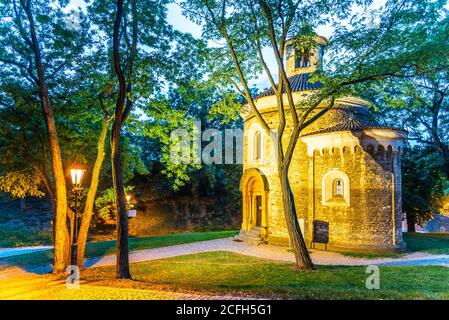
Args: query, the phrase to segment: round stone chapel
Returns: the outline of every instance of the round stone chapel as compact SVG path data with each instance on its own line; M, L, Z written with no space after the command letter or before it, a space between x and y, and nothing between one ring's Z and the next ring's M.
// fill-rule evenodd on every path
M370 103L355 97L337 99L333 108L303 130L296 147L289 171L289 177L295 201L299 224L309 248L324 250L379 253L402 251L406 248L401 232L402 218L401 152L407 135L401 128L383 127L370 120ZM248 111L242 115L244 119L244 147L243 174L240 184L243 201L242 230L236 240L289 246L289 237L285 221L275 158L275 150L270 138L261 127L253 112ZM296 55L294 44L287 44L286 68L299 114L301 114L301 100L322 87L322 83L310 81L311 74L319 68L327 41L324 37L317 36L317 46L313 53L306 56ZM254 98L258 109L270 127L275 130L278 124L277 101L271 88ZM286 104L287 126L285 132L287 136L291 130L289 115ZM319 112L329 104L324 102L314 112Z

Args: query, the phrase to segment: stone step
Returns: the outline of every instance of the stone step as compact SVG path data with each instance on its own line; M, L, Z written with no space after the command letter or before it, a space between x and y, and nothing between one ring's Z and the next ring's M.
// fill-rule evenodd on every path
M259 245L264 244L267 242L260 238L258 239L249 238L242 236L238 235L233 239L234 241L243 242L255 245Z
M253 230L245 231L241 231L239 235L235 236L234 239L236 241L240 241L257 245L266 243L267 242L263 240L260 235L260 230L256 230L252 229Z
M253 229L247 231L244 233L253 235L257 236L260 236L261 232L261 230Z
M244 234L239 234L238 237L242 239L256 241L262 240L263 239L259 236L251 235L252 234L248 234L242 233Z

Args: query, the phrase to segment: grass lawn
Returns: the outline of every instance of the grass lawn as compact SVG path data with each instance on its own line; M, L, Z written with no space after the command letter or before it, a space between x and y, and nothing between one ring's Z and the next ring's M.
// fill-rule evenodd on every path
M366 278L370 275L365 272L365 267L343 267L319 266L316 271L299 272L295 271L293 264L277 262L225 252L210 252L131 264L131 270L134 280L113 280L115 271L114 267L100 267L86 270L81 273L82 281L87 280L89 284L101 286L131 288L163 290L217 294L252 295L275 298L310 299L449 299L449 268L433 266L429 267L380 267L380 290L368 290L365 286Z
M348 256L358 258L365 258L369 259L382 258L399 258L407 254L418 252L424 252L434 254L449 254L449 233L403 233L404 240L407 244L407 251L404 253L392 253L380 254L360 253L342 252L342 254Z
M346 252L341 252L341 254L347 256L355 258L373 259L382 258L399 258L411 252L401 253L366 253Z
M10 247L33 246L43 245L47 245L52 243L52 231L46 231L30 230L22 228L13 228L4 226L0 226L0 248Z
M425 252L435 254L449 254L449 233L403 233L404 240L407 244L407 250L411 252Z
M129 251L155 248L180 244L230 237L236 235L239 231L220 231L216 232L188 233L146 237L129 237ZM53 250L47 250L45 251L36 252L5 258L0 258L0 264L2 262L19 266L43 264L48 264L53 262ZM104 241L88 243L86 247L86 257L95 257L115 253L116 247L116 243L115 239L110 241Z

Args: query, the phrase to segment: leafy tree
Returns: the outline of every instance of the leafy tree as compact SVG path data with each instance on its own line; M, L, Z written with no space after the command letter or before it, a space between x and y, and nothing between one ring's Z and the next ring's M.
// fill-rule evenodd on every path
M28 90L25 86L20 86L16 83L2 83L1 88L1 93L3 97L0 103L2 106L0 109L0 146L1 150L0 157L0 171L2 175L3 186L2 191L10 193L14 196L21 192L21 197L32 196L45 191L50 197L54 206L54 193L48 170L47 152L48 146L45 140L45 128L40 115L38 98L32 96L32 91ZM5 186L9 184L13 186L17 183L16 179L21 181L20 186L16 190ZM6 95L14 102L7 102ZM21 188L28 191L19 192Z
M36 178L35 174L25 171L16 171L12 172L9 172L3 176L0 177L0 190L4 192L10 193L13 197L20 198L24 198L28 196L37 197L41 197L45 195L45 193L41 191L41 181Z
M353 4L366 5L371 1L314 1L305 3L300 1L232 1L228 0L216 1L188 0L183 2L184 13L203 26L203 37L225 44L214 49L212 75L224 86L234 86L235 90L244 98L246 103L268 135L272 136L276 131L276 137L273 141L277 151L277 165L281 188L284 212L292 245L294 250L298 269L309 269L313 268L304 240L299 228L294 201L287 173L300 132L311 123L333 108L335 99L342 96L356 94L358 88L367 86L374 82L381 82L394 76L403 76L404 72L423 58L423 54L426 44L420 26L441 10L444 2L412 1L388 1L379 14L379 21L373 21L370 13L350 15L350 9ZM324 89L304 101L301 106L295 105L290 84L285 71L284 60L287 40L293 39L303 52L307 53L314 41L314 28L325 23L331 23L335 29L330 48L332 59L324 72L318 71L312 79L323 81ZM277 99L279 122L277 130L273 131L258 109L250 92L249 83L260 70L264 70ZM277 82L267 66L262 49L267 46L273 53L276 60L278 77ZM328 105L321 111L316 111L316 107L324 102ZM291 135L286 135L286 128L291 129ZM288 113L284 109L284 105L288 106Z
M182 119L181 113L171 109L165 97L165 91L168 86L185 81L185 75L191 74L189 70L195 62L187 52L192 48L196 48L197 42L190 36L174 31L167 21L167 1L163 0L146 1L138 0L132 0L124 1L118 1L94 2L88 6L88 15L104 36L101 42L108 48L108 54L113 58L111 62L115 74L114 91L116 98L114 116L111 133L111 157L113 184L115 195L115 202L117 209L117 268L116 273L118 278L130 278L128 258L127 239L128 235L126 202L124 198L124 177L122 169L126 157L122 157L123 139L122 132L134 137L138 136L137 132L142 128L139 124L139 113L149 118L148 123L153 122L145 128L163 136L168 125L177 125ZM110 12L116 12L112 18ZM180 170L176 174L183 174Z
M391 51L381 55L396 55L387 63L400 65L401 61L405 61L403 70L385 81L368 83L369 85L359 88L360 94L372 99L378 107L382 122L389 125L400 125L409 131L409 140L424 147L429 147L436 151L442 159L441 168L449 179L449 129L448 124L449 102L449 10L445 7L446 1L421 1L410 3L401 1L399 4L401 9L391 15L390 26L385 32L385 37L391 45ZM385 50L376 46L369 50ZM381 68L385 67L376 63L375 68Z
M0 44L1 48L0 57L3 79L14 81L20 80L27 83L28 88L32 90L40 103L48 141L54 184L54 195L56 200L55 215L55 245L55 250L54 272L63 272L69 263L69 236L66 224L67 210L67 190L64 170L53 105L50 96L50 92L53 88L49 87L52 78L62 77L70 63L70 59L82 49L83 37L74 31L67 28L65 23L67 16L59 7L55 9L48 1L28 0L1 2L0 9L2 19L0 23ZM10 105L10 100L5 103Z
M379 78L374 76L368 81L359 84L353 88L357 94L374 102L377 111L374 115L377 121L384 125L405 128L409 134L408 139L412 147L404 153L403 159L404 173L404 183L403 204L409 224L409 230L414 230L415 222L421 224L432 217L437 210L441 185L443 179L437 169L441 169L448 176L448 106L449 43L448 12L445 1L420 1L414 2L406 1L392 2L388 1L385 9L389 14L377 13L383 16L376 22L371 19L364 21L365 17L361 17L355 24L356 28L351 32L340 26L337 33L338 45L333 46L335 52L351 48L346 58L335 63L334 67L340 73L353 72L354 69L361 73L386 74L391 70L388 77ZM358 56L364 60L351 59ZM372 59L369 64L363 62Z
M106 221L112 219L116 219L117 214L114 197L115 199L114 189L110 188L103 191L101 195L96 199L95 203L98 208L98 213L96 219L99 221ZM134 190L134 186L125 186L125 193L128 193Z
M443 197L446 179L442 175L440 168L441 164L441 159L437 153L429 148L424 149L416 146L407 150L402 159L403 177L403 209L406 214L408 227L408 232L415 232L415 224L422 225L427 221L431 219L434 214L438 213L442 205L441 201Z
M54 125L59 129L53 133L58 140L61 162L70 163L74 161L93 164L78 240L78 262L82 267L86 240L105 155L106 139L111 119L110 110L110 78L92 50L84 50L96 41L91 35L90 26L83 12L74 12L64 13L61 7L67 5L66 1L49 6L29 1L17 3L13 1L9 6L5 5L4 9L12 12L15 19L3 20L5 27L12 26L2 39L6 48L2 53L2 75L0 97L2 105L2 131L6 134L2 146L11 153L17 152L16 156L2 163L2 172L11 172L17 168L33 173L38 181L42 182L53 204L58 206L57 191L66 180L56 179L54 168L50 168L49 152L53 147L46 139L47 133L42 124L42 112L38 112L38 104L40 103L38 78L35 74L34 51L28 47L33 42L29 42L22 21L24 13L31 17L35 16L38 24L35 31L41 40L38 46L44 52L42 62L46 85L51 101ZM63 234L68 214L70 221L69 241L73 240L74 214L68 206L64 217L60 214L63 224L54 223L55 232ZM59 262L55 264L55 272L64 271L63 263ZM55 250L55 260L60 260L60 250ZM73 25L67 22L77 17ZM61 237L54 238L58 242ZM65 249L68 256L68 246Z

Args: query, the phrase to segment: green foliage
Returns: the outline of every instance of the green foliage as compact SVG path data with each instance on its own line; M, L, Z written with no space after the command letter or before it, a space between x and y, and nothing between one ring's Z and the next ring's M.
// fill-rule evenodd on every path
M222 95L221 99L214 103L211 107L209 113L209 119L213 120L216 119L220 119L223 124L233 123L241 119L240 115L243 110L243 105L240 97L234 92L227 92Z
M110 188L103 191L100 196L97 197L95 201L96 213L97 213L94 217L93 224L102 223L115 218L117 213L114 198L115 196L113 188ZM125 194L132 192L134 190L134 186L125 186Z
M298 33L291 39L295 44L295 51L298 57L305 55L310 55L317 46L316 35L312 27L308 24L304 24L298 31Z
M0 176L0 191L5 192L10 194L16 198L24 198L29 196L34 197L42 197L46 194L41 190L42 186L42 182L39 176L36 176L34 173L26 171L16 171L12 172L9 172L2 176Z
M57 6L41 0L31 0L31 4L36 23L40 50L43 54L44 72L49 89L56 121L60 146L65 165L74 161L92 166L96 158L97 142L102 123L111 120L117 88L114 72L111 67L113 14L116 4L113 0L86 2L86 10L66 10L67 1L60 1ZM146 1L136 0L136 13L131 11L131 1L125 1L124 10L122 52L129 52L131 44L131 22L137 21L137 45L133 71L129 72L129 64L123 60L125 72L132 89L128 97L134 106L123 131L122 139L124 179L126 183L136 175L150 174L151 162L166 158L167 147L161 148L161 144L166 145L172 129L184 124L186 109L173 107L169 102L167 90L177 90L184 96L189 97L189 92L184 84L201 81L205 43L173 29L167 20L167 0ZM1 17L12 17L0 20L0 161L0 172L25 170L48 177L49 184L53 183L45 124L42 120L33 53L29 49L27 43L28 22L18 0L0 4ZM178 167L170 164L166 166L175 181L185 181L189 179L186 166ZM100 191L110 187L110 164L106 157L100 180ZM143 159L150 153L140 142L147 136L160 140L157 148L152 150L152 160ZM129 55L122 53L122 58L128 61ZM106 155L110 154L108 141L106 147Z
M379 93L402 82L407 81L417 69L434 73L438 61L448 61L448 11L445 5L447 1L395 1L391 0L376 12L369 11L351 16L349 20L337 21L332 21L335 32L327 49L327 55L333 58L326 60L324 72L319 73L319 78L327 88L332 88L341 94L366 97L375 100ZM380 88L375 94L370 94L375 87Z
M441 164L441 158L434 152L417 147L409 149L402 157L403 179L402 177L403 195L403 209L407 214L407 219L413 219L417 224L422 225L428 220L431 219L434 214L438 213L442 205L441 201L444 194L444 189L447 181L440 170Z
M378 12L352 17L350 27L335 21L336 32L332 38L329 53L332 57L327 66L329 76L319 75L325 85L333 85L339 82L348 82L348 93L360 96L373 102L376 111L375 118L380 124L392 127L401 127L407 129L410 149L405 151L403 158L403 205L408 217L421 224L432 217L439 209L443 185L449 177L449 143L448 138L449 88L449 12L446 1L388 1ZM442 172L446 172L446 177L442 177Z

